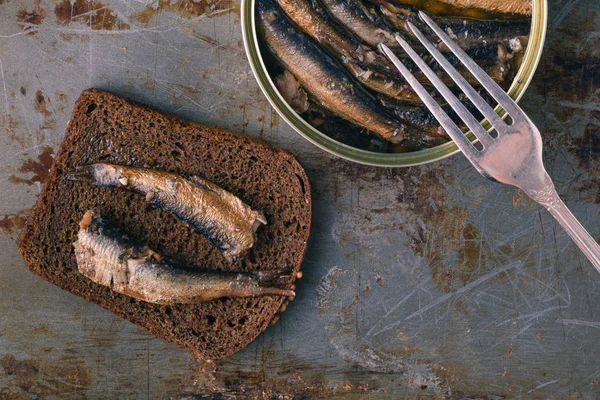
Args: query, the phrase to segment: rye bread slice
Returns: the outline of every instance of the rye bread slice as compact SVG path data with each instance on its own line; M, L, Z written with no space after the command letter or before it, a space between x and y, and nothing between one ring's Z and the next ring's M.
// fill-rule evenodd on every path
M18 240L19 249L30 270L65 290L85 298L146 329L157 336L186 348L201 359L216 359L228 356L244 348L267 328L286 299L280 297L224 298L196 305L161 306L140 301L114 292L89 280L78 272L72 244L76 239L78 224L86 210L92 209L99 212L116 227L178 263L192 268L234 271L262 271L285 270L288 277L286 283L291 286L300 268L310 230L311 214L310 186L304 170L291 154L281 149L273 149L249 137L219 128L190 123L128 102L112 94L91 88L83 92L77 101L62 144L50 172L50 178ZM239 197L247 204L265 214L268 224L259 228L255 245L244 257L232 264L228 263L216 248L202 235L180 222L170 213L150 206L142 196L121 189L96 187L89 183L68 181L63 176L77 166L103 162L148 168L188 175L198 175L210 180Z

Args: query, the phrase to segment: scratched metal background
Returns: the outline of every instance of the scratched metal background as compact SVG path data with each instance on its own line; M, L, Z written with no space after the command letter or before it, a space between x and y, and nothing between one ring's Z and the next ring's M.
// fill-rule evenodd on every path
M597 398L600 394L600 274L594 271L551 217L516 190L486 182L460 156L425 167L392 170L359 166L333 158L305 142L278 118L260 92L244 56L239 24L239 4L225 0L126 0L77 1L73 12L69 0L0 0L0 229L0 399L66 398L224 398L232 396L255 398L520 398ZM31 274L25 267L13 241L46 178L46 171L61 140L74 100L87 87L100 87L192 121L219 125L256 136L271 144L293 150L309 173L314 191L314 228L304 264L305 278L298 284L298 296L276 325L243 351L214 365L197 362L185 351L156 338L96 306L60 290ZM540 69L522 104L545 134L545 160L561 194L595 237L600 237L600 93L597 89L600 69L600 6L596 0L550 0L549 38Z

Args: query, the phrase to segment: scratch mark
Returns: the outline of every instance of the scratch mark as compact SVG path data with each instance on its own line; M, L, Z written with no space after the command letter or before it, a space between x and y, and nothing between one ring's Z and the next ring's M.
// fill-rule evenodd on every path
M495 251L500 251L500 247L504 246L521 238L526 237L537 230L533 223L535 216L531 216L526 219L523 219L521 223L517 226L513 232L502 240L493 243L493 246L490 248ZM503 257L507 255L503 253Z
M530 320L527 324L523 326L520 330L511 336L511 340L513 340L528 330L533 326L536 321L534 320Z
M92 16L100 11L107 9L109 8L106 6L105 6L97 9L95 9L73 16L72 14L71 19L69 22L71 22L76 19L79 18L87 16ZM106 18L106 14L103 14L103 18Z
M3 85L4 95L5 99L6 115L8 115L10 114L9 109L8 98L6 85L4 73L2 60L0 58L0 73Z
M561 101L557 103L561 106L569 108L573 108L577 109L593 111L600 111L600 103L598 102L591 102L579 103L567 101Z
M555 296L545 298L545 299L541 300L542 303L546 303L553 300L557 297L564 301L567 306L571 304L571 300L570 291L563 278L564 287L566 291L566 297L546 283L532 275L525 273L523 276L534 281L539 285L554 293ZM553 284L558 280L556 280L551 283Z
M525 319L532 320L539 318L553 311L568 308L568 306L554 306L543 310L521 315L515 318L511 318L497 324L497 326L501 326L511 322L517 321Z
M563 320L559 320L555 321L564 325L568 325L583 326L587 327L600 328L600 322L571 319L564 319Z
M34 47L42 54L46 56L51 60L56 60L56 57L52 55L43 49L39 46L33 41L30 41L29 44L30 45Z
M28 28L28 30L15 33L7 35L0 35L0 38L11 38L25 34L28 34L32 32L32 30L29 30ZM36 28L35 30L37 31L38 29Z
M550 27L547 31L551 32L555 31L563 21L570 13L572 10L581 0L570 0L570 2L565 5L561 8L561 10L555 18Z
M512 287L513 287L514 291L518 292L518 293L529 309L533 309L528 299L517 284L514 281L511 277L508 277L508 281L510 282ZM515 298L515 303L517 303L517 295L515 292L514 296Z
M533 389L532 389L527 393L531 393L535 391L543 388L553 384L559 382L559 379L555 380L554 380L540 384L536 387Z
M413 295L416 291L416 289L412 290L408 295L403 298L394 306L382 316L378 322L372 327L368 331L365 336L370 336L373 330L377 327L393 312L401 305L411 297L413 296ZM384 331L378 331L372 336L376 336L379 334L383 332Z
M492 299L491 303L494 307L495 305L494 301L497 301L498 303L502 303L506 305L512 305L512 303L511 303L505 299L501 298L486 291L483 291L476 294L475 298L478 299L481 297L488 297Z
M454 292L445 295L440 297L436 300L421 308L417 311L411 314L404 319L409 320L421 315L432 308L433 308L446 301L453 297L468 291L474 288L491 279L504 272L508 271L512 269L517 269L523 266L522 262L518 261L513 263L508 264L503 267L493 271L462 287Z

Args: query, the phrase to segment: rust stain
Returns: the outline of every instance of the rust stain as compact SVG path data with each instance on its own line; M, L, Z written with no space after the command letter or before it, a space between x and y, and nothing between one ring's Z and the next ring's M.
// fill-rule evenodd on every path
M270 126L272 129L277 128L278 128L280 123L279 116L277 113L272 110L271 111L271 117Z
M509 243L498 248L487 242L475 221L466 207L456 204L445 186L453 184L455 178L438 167L427 167L404 169L385 169L361 166L338 160L332 160L330 169L350 180L358 190L378 182L383 186L400 188L396 198L397 203L381 208L364 208L365 219L371 221L369 231L374 232L380 229L390 229L389 225L379 225L373 222L382 219L374 217L390 215L397 216L398 223L394 228L404 232L406 236L405 244L413 254L426 260L433 283L440 289L446 292L454 292L489 272L499 264L514 258L519 258L526 265L534 265L534 256L526 244ZM500 273L493 281L505 280L509 273ZM333 195L337 198L338 186L334 184L332 188ZM340 238L347 240L343 233Z
M43 116L43 121L42 125L39 129L47 129L52 130L56 128L56 120L53 116L53 113L47 108L47 104L49 100L44 95L41 89L38 89L35 94L34 101L34 106L36 110Z
M12 234L19 230L24 226L27 219L31 211L30 209L26 209L18 212L14 214L7 214L0 217L0 229L6 234Z
M459 368L452 363L435 363L432 365L432 369L435 374L441 381L444 385L449 386L453 388L453 392L464 388L465 381L465 377L468 375L468 371L464 368ZM456 397L459 398L465 398L463 397Z
M46 100L40 88L36 91L34 105L36 110L41 114L47 117L52 115L52 112L49 111L46 106Z
M59 91L55 91L55 96L58 101L58 103L56 107L57 111L61 113L65 111L65 107L70 103L66 94ZM65 61L69 62L66 60L65 60Z
M5 119L7 121L3 124L8 138L11 142L17 143L23 147L25 143L25 139L22 136L18 134L16 129L18 125L13 115L9 114L8 115L2 116L0 118Z
M407 232L408 244L414 254L421 257L426 257L433 281L437 287L447 292L452 292L467 284L489 269L487 263L489 256L483 249L487 247L478 229L473 223L469 222L470 216L465 208L448 206L448 192L440 182L439 172L432 170L418 177L419 183L415 184L407 179L404 183L405 190L399 194L399 200L408 207L409 212L420 217L426 224L415 224L415 229L411 232ZM448 254L455 254L455 261L450 264L447 260Z
M49 176L49 170L54 160L54 149L49 146L44 146L41 153L37 157L37 161L30 158L24 161L19 168L19 172L24 173L33 173L33 176L27 179L22 178L12 175L9 179L10 183L31 185L36 182L42 184L46 183Z
M35 4L34 8L30 11L22 9L17 12L17 22L22 24L22 29L25 31L30 31L29 34L32 35L36 34L38 32L35 30L31 31L34 28L32 25L40 25L44 20L46 16L46 10L40 6L40 0L35 0L34 4Z
M250 399L292 399L329 398L341 390L347 393L365 393L357 387L368 385L368 392L375 392L379 389L376 384L348 382L347 378L343 381L329 381L321 374L311 374L311 376L304 376L302 371L309 371L311 366L304 361L296 358L289 354L274 353L267 345L260 356L263 359L277 356L286 367L276 374L270 375L263 368L241 369L232 365L225 365L218 369L204 363L197 362L191 366L191 373L183 374L180 379L170 381L168 386L186 388L174 398L195 398L204 393L211 393L213 398L230 397Z
M66 94L59 91L55 91L56 98L61 102L68 103L68 98Z
M163 11L174 13L186 18L202 16L213 17L225 14L231 12L239 13L239 5L230 0L178 0L174 1L164 0L159 1L148 5L140 12L132 14L130 17L144 24L148 24L153 17Z
M522 190L518 189L514 191L513 200L513 206L514 208L523 207L534 210L538 208L538 205L525 194Z
M27 361L19 362L13 355L7 354L0 361L0 366L2 366L6 375L10 376L14 376L19 387L26 391L30 390L34 383L36 375L39 374L39 368L35 362Z
M130 25L121 20L107 5L98 1L77 0L73 3L69 0L63 0L55 6L54 12L57 24L65 26L69 25L73 22L80 22L85 24L93 30L111 30L115 29L124 30L130 29Z
M37 333L38 334L45 334L49 333L48 327L45 325L41 325L33 328L33 332Z
M421 351L420 348L410 345L405 345L402 350L406 353L412 355L414 355L420 352Z
M258 114L256 118L260 125L259 133L259 137L264 139L266 132L267 132L266 127L265 111L262 109L258 109Z
M453 292L492 270L499 262L517 257L527 265L534 265L533 253L527 251L527 246L515 246L513 242L494 249L488 244L477 225L473 221L467 209L459 206L451 206L450 195L440 180L441 172L433 169L418 176L419 183L415 184L408 177L404 179L404 192L399 194L399 200L407 206L408 210L405 221L414 221L417 216L426 224L412 223L415 229L405 229L409 247L415 255L426 258L433 281L437 287L447 292ZM494 280L506 279L507 273L501 273ZM453 177L442 175L445 181L451 183Z
M63 360L52 364L48 362L34 359L29 359L19 360L10 353L0 359L0 366L4 371L4 375L8 378L7 383L7 392L16 395L10 398L43 398L68 393L76 398L84 392L90 383L90 379L88 371L80 365L74 364L68 360Z
M152 18L154 15L158 14L159 10L152 8L152 6L148 6L141 11L130 16L131 17L136 20L145 24L149 23L149 22Z
M30 186L34 184L33 183L30 179L26 179L18 177L14 175L10 175L8 181L15 184L25 184Z
M63 41L67 41L69 42L77 35L72 34L60 33L59 36ZM71 58L70 56L69 58Z

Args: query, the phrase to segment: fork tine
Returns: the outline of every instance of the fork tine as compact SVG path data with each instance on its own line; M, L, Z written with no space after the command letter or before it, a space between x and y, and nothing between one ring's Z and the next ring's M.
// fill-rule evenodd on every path
M458 99L441 80L437 75L412 48L398 33L395 37L397 41L412 60L431 82L461 119L465 122L468 127L475 135L485 147L491 146L493 140L474 117Z
M466 80L435 47L412 23L408 22L407 24L409 28L415 35L428 51L456 83L493 127L499 129L506 126L505 123L493 109Z
M419 11L420 17L437 35L444 43L465 66L471 73L503 108L514 118L518 116L522 117L524 114L513 99L509 97L499 85L484 71L453 41L446 34L425 12Z
M410 85L439 122L448 134L467 158L479 169L477 161L482 155L472 144L458 127L440 106L431 96L423 86L408 69L385 44L380 44L380 48L392 62Z

